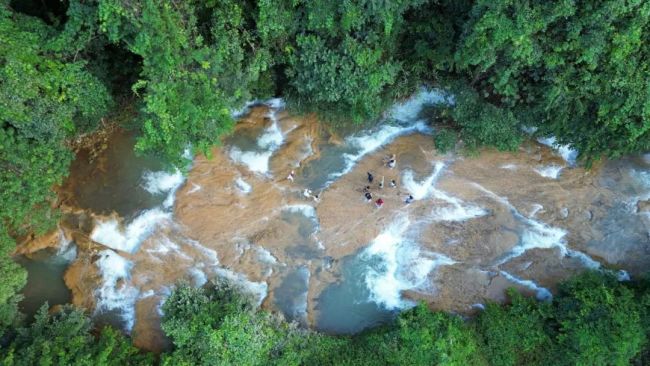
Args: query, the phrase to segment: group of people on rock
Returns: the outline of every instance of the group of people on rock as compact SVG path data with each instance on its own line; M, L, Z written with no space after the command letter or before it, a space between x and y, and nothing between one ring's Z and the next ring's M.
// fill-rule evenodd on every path
M316 194L313 193L309 188L305 188L303 192L303 197L308 200L313 199L316 203L320 202L320 193ZM295 178L295 171L293 170L292 169L286 178L289 182L293 183Z
M389 168L392 169L396 166L396 154L391 154L393 155L388 156L383 159L383 163ZM362 191L366 200L368 203L373 201L373 197L371 191L371 186L366 184ZM371 184L374 182L375 178L371 172L367 172L367 180L369 184ZM376 207L379 208L383 207L384 202L383 198L378 198L375 202ZM380 190L384 188L384 182L385 178L383 175L377 186ZM414 197L409 193L405 201L406 204L409 204L414 201ZM389 184L391 188L397 188L397 183L395 179L391 179Z
M371 192L371 186L375 180L375 178L371 172L367 172L367 177L368 185L365 186L362 191L367 202L369 203L373 201L373 196ZM382 159L385 166L391 169L396 167L396 154L392 154ZM305 188L302 195L307 199L312 199L316 202L320 202L320 194L314 194L309 188ZM292 169L286 179L292 183L294 182L295 176L295 171ZM377 208L381 208L385 201L381 198L379 198L374 202ZM384 188L385 177L383 175L377 186L380 190ZM405 200L405 204L409 204L414 201L414 197L409 193ZM397 183L395 179L391 179L388 185L392 188L397 188Z

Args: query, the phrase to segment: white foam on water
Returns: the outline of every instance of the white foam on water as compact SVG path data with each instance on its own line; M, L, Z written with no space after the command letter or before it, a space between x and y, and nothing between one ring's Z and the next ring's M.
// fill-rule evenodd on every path
M404 172L402 180L403 187L413 196L414 200L419 200L430 197L434 190L434 185L446 164L439 161L434 163L434 169L431 175L430 175L420 182L415 182L413 171L409 170Z
M229 152L229 155L232 160L237 163L246 166L250 171L262 174L268 173L269 169L269 161L272 154L272 151L261 152L247 151L245 152L236 147L232 147Z
M345 139L345 145L355 152L343 154L345 161L345 167L340 171L329 174L326 186L330 184L340 177L348 173L362 157L393 141L397 137L418 132L429 134L433 131L423 120L416 120L419 114L425 105L429 104L446 103L453 103L453 98L444 94L444 92L437 90L427 90L423 88L416 94L403 103L396 104L387 114L387 119L399 122L398 125L383 123L375 129L362 131L350 136Z
M166 193L177 188L185 180L182 174L177 168L174 172L158 171L156 172L146 171L143 176L144 182L143 186L149 193L154 194Z
M266 128L258 138L257 143L260 148L271 150L275 150L284 142L284 137L274 117L274 114L269 114L273 122L273 123Z
M229 152L230 158L237 163L245 166L251 171L262 174L267 174L269 170L269 162L272 155L284 143L284 136L279 127L276 115L279 109L284 108L284 102L280 97L263 102L271 109L267 115L271 119L272 123L263 130L257 140L257 146L264 150L260 152L252 151L243 151L236 147L232 147Z
M400 126L384 124L376 130L367 130L353 135L345 139L345 144L356 150L356 152L343 154L345 161L345 166L342 171L332 173L328 176L329 180L328 185L338 178L350 172L355 165L362 157L391 142L397 137L417 132L422 133L430 133L431 129L423 121L419 121L407 126Z
M631 278L628 272L624 270L619 270L617 273L617 280L620 282L630 281L631 279Z
M434 221L458 222L467 220L486 215L488 212L482 208L471 204L467 204L457 198L450 196L443 192L436 190L434 192L434 196L445 201L451 205L451 207L435 207L432 212L431 217Z
M512 163L507 163L509 164L504 164L500 166L501 169L510 170L515 170L519 167L517 165Z
M601 263L593 259L584 253L582 252L570 249L567 249L567 256L578 259L586 268L593 269L593 270L602 268L601 267Z
M276 257L268 250L262 247L256 247L256 250L258 257L259 260L264 263L273 265L278 263L278 261Z
M506 198L499 196L476 183L471 184L478 189L510 209L513 216L525 225L521 237L520 242L507 253L502 260L496 264L500 265L523 254L528 250L537 248L544 249L559 248L561 256L570 256L578 259L588 268L593 268L596 264L600 267L600 264L586 254L575 250L569 249L566 242L566 231L560 228L554 227L525 216L520 213Z
M316 211L314 207L309 205L303 204L295 204L291 205L287 205L282 208L282 210L291 212L295 213L299 213L309 218L318 220L317 219Z
M440 176L442 171L445 166L444 162L435 162L432 174L419 182L415 181L413 172L409 170L405 171L402 180L402 184L415 200L420 200L432 197L448 203L452 207L441 207L435 204L430 218L436 221L462 221L486 215L487 211L475 205L467 204L460 199L452 196L436 188L435 184Z
M471 305L471 308L481 310L481 311L485 310L485 305L481 303L476 303Z
M66 236L63 230L59 228L58 233L59 231L59 244L58 249L55 257L67 263L72 262L77 256L77 248L71 239Z
M510 281L530 289L536 292L536 298L541 301L549 301L552 299L552 295L550 291L543 287L537 285L534 281L530 280L524 280L514 276L507 272L503 271L499 271L501 275Z
M292 205L285 205L281 210L294 213L298 213L303 215L311 220L314 226L314 232L311 234L314 235L320 231L320 225L318 217L315 208L312 206L304 204L294 204Z
M421 88L418 93L417 93L403 103L399 103L392 107L389 112L389 117L401 122L410 122L416 120L424 107L428 105L443 104L453 104L453 97L441 90L437 89L433 89L429 90L425 88Z
M212 265L219 265L219 261L217 252L214 250L206 247L200 244L198 241L187 238L185 238L185 242L195 248L200 252L208 259L209 259L209 263Z
M154 296L155 295L155 291L151 289L148 290L140 294L139 299L142 299Z
M577 150L573 149L568 145L561 145L557 143L557 139L552 136L544 138L539 138L536 140L540 143L550 147L555 150L557 154L561 156L568 164L572 166L575 165L578 154Z
M135 252L143 241L150 236L155 228L160 225L171 220L171 212L165 212L158 208L154 208L143 212L127 225L125 229L121 228L119 222L115 219L111 219L107 221L97 221L91 233L90 238L94 241L110 248L131 253Z
M268 291L268 284L265 282L254 282L247 279L243 274L234 272L228 269L219 267L215 269L215 273L219 276L228 280L235 285L239 287L243 291L247 292L256 297L258 307L263 302L267 295Z
M252 186L248 183L243 179L243 178L239 177L235 179L235 185L237 189L241 192L245 194L249 194L252 190Z
M241 108L232 110L231 113L231 117L234 119L238 119L247 114L252 106L259 104L259 101L255 100L251 101L249 101L245 102L243 106Z
M193 286L198 287L200 287L207 283L207 277L205 273L199 269L195 267L193 267L188 270L188 274L191 276Z
M650 171L633 169L629 169L629 174L633 180L634 184L637 195L635 198L635 205L637 200L646 200L650 199Z
M420 288L426 283L429 273L439 266L454 264L454 261L440 254L434 253L423 253L415 243L405 238L404 234L409 224L408 218L401 217L375 238L366 249L361 252L361 258L369 261L377 258L380 264L377 268L369 265L365 277L365 283L370 293L370 300L389 310L406 308L413 304L409 301L404 300L401 295L402 291Z
M563 168L563 167L556 165L548 165L550 166L545 166L533 169L536 172L543 177L553 179L558 179Z
M162 207L169 208L173 206L176 191L183 183L185 179L184 175L176 168L174 172L160 171L154 172L146 171L143 176L144 181L143 186L149 193L156 195L166 193L168 193Z
M147 253L153 254L159 256L165 256L174 254L179 256L187 260L191 260L191 258L186 254L182 252L180 246L167 237L162 235L157 242L157 247L146 249Z
M283 98L270 98L262 103L273 109L278 110L284 109L286 104Z
M128 332L132 329L135 319L135 303L139 296L139 291L128 283L130 273L133 263L120 256L112 250L107 249L99 252L99 259L95 262L98 268L102 279L101 284L95 291L95 295L97 299L97 306L96 311L100 312L105 311L118 311L125 324L125 328Z

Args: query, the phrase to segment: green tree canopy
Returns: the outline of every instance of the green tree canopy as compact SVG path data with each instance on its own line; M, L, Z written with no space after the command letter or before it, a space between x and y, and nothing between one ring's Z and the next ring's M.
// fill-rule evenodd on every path
M511 109L522 123L539 127L539 135L555 135L559 142L576 147L582 156L591 159L604 155L613 157L632 152L650 150L650 45L646 41L650 36L650 3L643 1L622 2L614 0L582 1L499 1L477 1L473 6L455 55L455 69L467 74L473 85L487 99L500 106Z

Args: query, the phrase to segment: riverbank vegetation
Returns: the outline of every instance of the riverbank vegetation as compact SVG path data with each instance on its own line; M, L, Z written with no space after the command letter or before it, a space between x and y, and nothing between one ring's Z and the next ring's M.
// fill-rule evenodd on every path
M539 302L510 290L508 304L490 303L472 319L466 320L457 315L432 311L423 303L401 313L392 323L351 336L331 336L304 329L256 307L250 297L228 283L209 284L202 288L180 285L164 303L162 328L173 344L172 349L158 356L138 352L122 335L108 327L97 333L92 331L90 321L78 310L65 307L49 315L44 307L31 325L16 330L4 339L9 340L0 357L4 365L62 364L71 365L145 365L155 363L166 365L500 365L612 365L645 364L648 360L647 342L649 333L650 287L648 281L620 282L613 275L601 272L587 272L560 284L556 298L549 302Z
M252 0L188 1L120 0L0 1L0 233L0 336L8 331L20 346L19 334L37 331L18 327L17 303L27 274L9 258L16 238L47 232L57 220L52 187L63 182L73 158L70 143L76 136L94 131L123 104L135 105L138 112L130 126L138 131L138 152L163 156L171 164L184 165L183 150L207 153L235 124L231 113L250 100L280 95L294 111L317 112L322 120L353 123L378 119L389 104L424 85L442 88L455 96L455 103L438 111L445 128L434 137L442 149L452 149L458 138L469 150L491 145L501 150L515 150L526 136L523 127L534 127L534 137L555 137L557 142L577 149L583 162L650 150L650 2L609 0L540 2L492 0L462 1L439 0L353 1ZM549 321L541 309L539 317L529 321L559 333L531 338L518 357L547 343L561 348L587 335L559 336L567 319ZM31 326L45 336L52 322L84 334L79 344L91 340L87 324L80 320L70 325L67 314L55 319L43 316ZM446 315L432 315L431 325L455 334L458 321ZM398 348L397 332L353 340L388 338ZM476 340L458 330L469 355ZM610 355L627 358L632 350L624 347ZM122 347L115 332L102 339ZM512 302L520 307L535 306L522 299ZM510 343L512 335L492 334ZM399 322L419 314L418 307ZM636 349L636 338L625 345ZM517 306L498 311L511 312Z

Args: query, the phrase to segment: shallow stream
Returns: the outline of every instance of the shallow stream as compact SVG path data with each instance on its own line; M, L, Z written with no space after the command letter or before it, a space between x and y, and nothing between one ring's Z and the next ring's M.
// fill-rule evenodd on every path
M199 286L216 277L228 278L256 296L263 307L284 313L288 319L331 333L352 333L384 322L422 298L435 308L464 313L476 312L486 300L503 300L503 290L511 285L544 301L550 298L558 281L586 268L620 270L621 279L644 272L650 262L650 214L641 207L650 197L650 162L648 156L629 157L605 163L588 171L574 165L570 149L547 145L549 140L527 142L516 154L487 150L475 157L436 153L430 127L421 111L430 105L450 101L436 90L424 90L390 110L376 126L335 138L324 132L313 117L291 117L279 99L248 106L234 134L213 151L213 158L196 157L188 174L163 169L161 162L133 155L133 138L127 133L117 133L102 157L90 163L82 153L73 166L70 179L63 188L69 224L61 224L61 239L51 248L20 259L30 272L22 308L31 315L44 300L53 305L70 301L94 309L94 315L133 333L137 345L157 351L167 344L159 329L160 305L180 280ZM386 202L381 208L366 202L362 192L368 170L374 174L371 193ZM397 154L397 166L391 170L381 162L389 154ZM294 182L285 178L294 170ZM403 202L410 193L414 203Z

